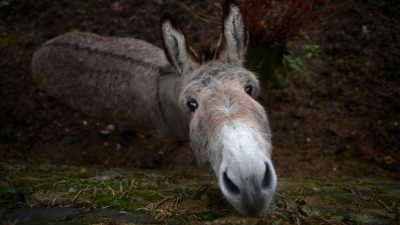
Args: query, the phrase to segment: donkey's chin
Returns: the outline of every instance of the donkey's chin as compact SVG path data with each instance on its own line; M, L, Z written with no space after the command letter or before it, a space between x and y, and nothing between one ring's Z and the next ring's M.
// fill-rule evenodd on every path
M242 173L236 174L231 170L226 170L227 166L224 162L222 162L218 178L220 187L225 197L238 212L245 215L260 215L266 212L273 198L276 188L277 179L274 168L269 160L265 158L264 165L257 165L260 169L250 174Z

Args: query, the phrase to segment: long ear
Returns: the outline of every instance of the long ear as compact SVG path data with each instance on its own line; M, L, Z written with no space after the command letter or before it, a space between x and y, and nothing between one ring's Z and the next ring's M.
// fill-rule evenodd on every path
M222 34L220 40L218 44L215 58L221 61L233 64L238 66L242 66L244 59L247 46L248 39L248 35L246 29L244 19L240 8L237 2L233 0L222 0L223 12L223 19Z
M186 37L181 26L174 17L169 11L165 10L162 15L160 19L160 28L162 43L164 50L166 56L171 65L175 67L181 75L185 76L189 74L201 64L199 58L192 48L189 45Z

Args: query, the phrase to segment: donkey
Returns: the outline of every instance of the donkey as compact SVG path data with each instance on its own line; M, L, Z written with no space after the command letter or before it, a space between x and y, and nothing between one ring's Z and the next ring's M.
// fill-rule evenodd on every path
M240 6L233 0L222 1L223 9L223 23L221 36L216 47L204 53L196 53L189 44L183 29L171 13L165 10L160 19L160 29L164 51L146 42L132 38L104 37L87 33L71 33L59 36L47 42L33 54L32 71L34 80L50 94L62 100L68 105L92 117L126 128L149 134L163 140L189 140L199 164L215 177L224 196L240 214L254 215L266 212L275 192L277 180L271 157L271 133L265 109L254 99L260 94L260 86L256 75L242 67L248 39Z

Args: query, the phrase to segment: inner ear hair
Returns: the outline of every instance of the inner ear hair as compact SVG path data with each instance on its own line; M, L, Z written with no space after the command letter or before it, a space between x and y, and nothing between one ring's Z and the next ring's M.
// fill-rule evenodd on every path
M164 51L169 62L183 75L187 74L196 64L200 63L200 59L195 52L190 46L187 40L186 35L182 27L179 22L175 19L174 15L165 9L160 19L160 34Z
M248 35L246 30L245 23L241 9L239 5L236 1L232 0L226 0L221 2L223 7L222 33L215 56L217 58L239 66L241 66L244 60L247 44L248 39Z

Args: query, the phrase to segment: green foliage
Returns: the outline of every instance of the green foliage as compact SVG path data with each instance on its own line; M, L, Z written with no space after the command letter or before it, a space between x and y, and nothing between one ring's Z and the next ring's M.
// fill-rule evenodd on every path
M300 58L293 59L291 55L285 55L285 54L283 55L284 59L284 63L286 63L287 67L291 69L293 71L297 73L298 72L300 72L302 64L301 60L300 59Z
M276 82L269 80L267 80L266 83L268 89L271 89L277 87L277 86Z
M127 208L128 211L137 212L143 212L145 211L141 208L145 207L143 205L143 203L139 202L132 202L128 203L130 204Z
M311 41L309 37L304 31L303 29L299 29L298 36L302 39L308 42L309 44Z
M114 206L118 206L121 207L121 205L118 199L118 198L115 197L111 199L110 204L110 205Z
M313 58L318 58L321 52L320 47L319 45L311 44L307 44L306 43L305 48L307 52L307 56L305 57L310 58L315 57Z
M93 177L93 174L91 174L87 172L65 172L66 177L69 178L73 179L78 178L89 178Z
M220 217L219 215L215 213L210 211L205 211L207 212L202 212L200 216L201 216L201 218L205 220L210 221L214 220Z
M15 35L10 35L2 37L0 39L0 49L5 47L9 45L13 40L17 38L17 36Z
M112 186L114 182L113 178L110 177L109 180L105 181L104 184L106 186Z
M73 187L74 186L74 182L70 180L66 180L68 181L65 181L64 185L67 187Z
M24 205L25 203L24 193L26 192L24 188L20 187L10 186L8 187L0 187L0 206L4 207L20 207Z

